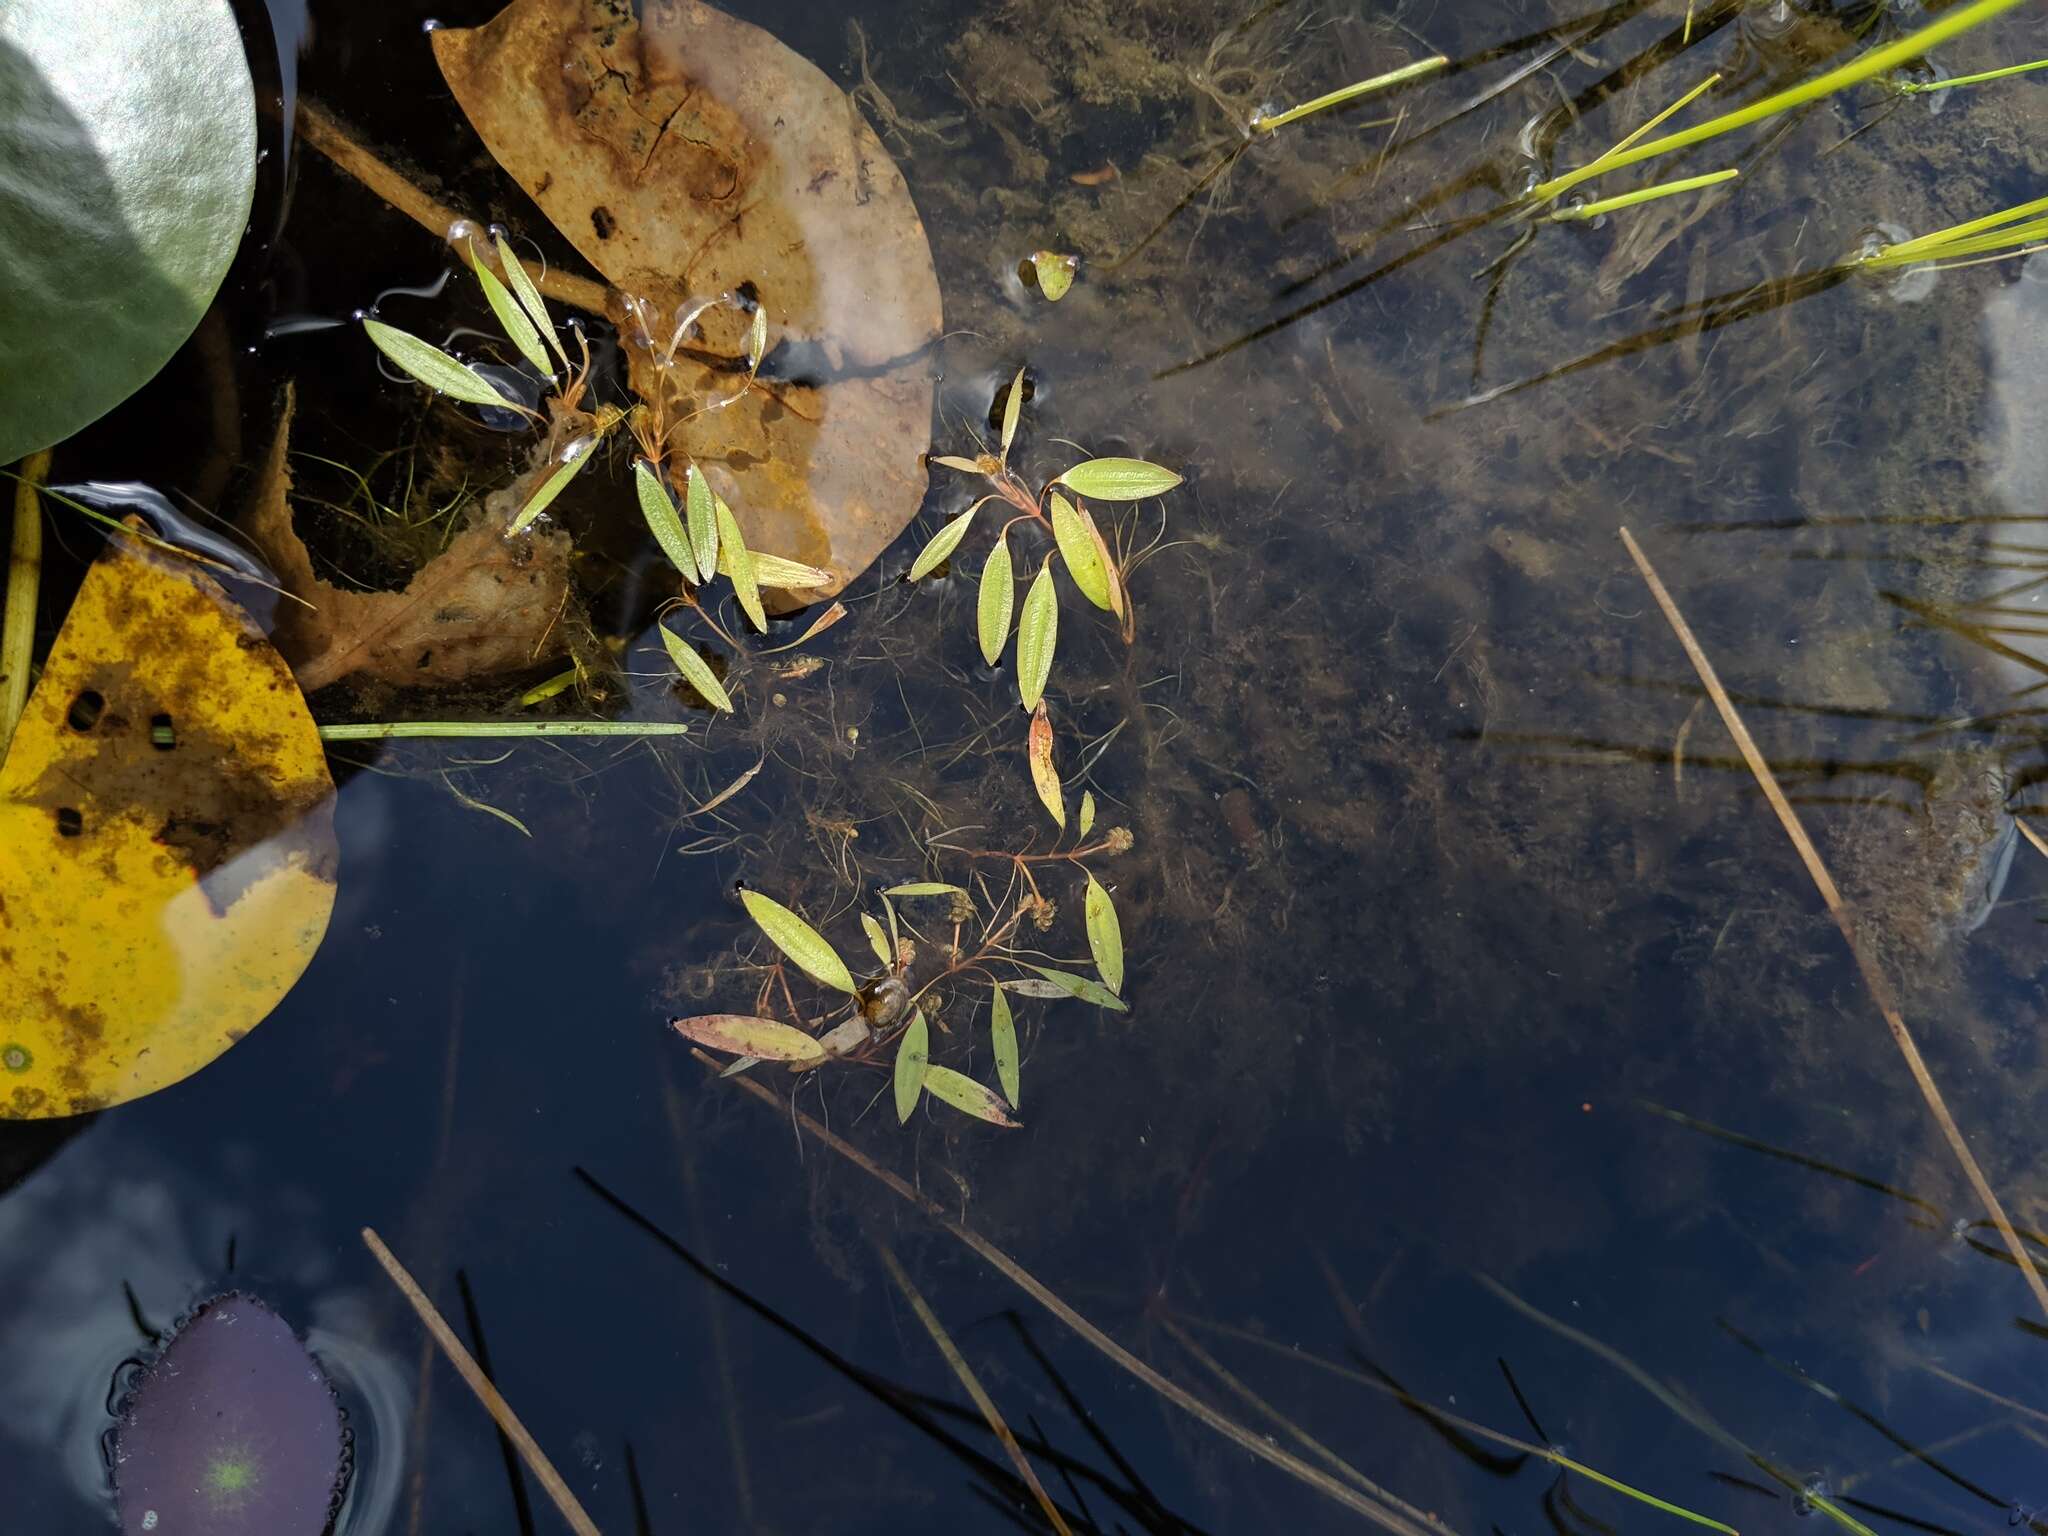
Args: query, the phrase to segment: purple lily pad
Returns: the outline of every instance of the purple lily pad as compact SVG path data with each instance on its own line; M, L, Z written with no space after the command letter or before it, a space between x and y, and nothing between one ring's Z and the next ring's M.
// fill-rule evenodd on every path
M333 1515L344 1463L344 1433L339 1406L327 1378L284 1319L250 1296L232 1292L203 1303L130 1392L115 1439L115 1482L122 1529L135 1536L324 1536Z

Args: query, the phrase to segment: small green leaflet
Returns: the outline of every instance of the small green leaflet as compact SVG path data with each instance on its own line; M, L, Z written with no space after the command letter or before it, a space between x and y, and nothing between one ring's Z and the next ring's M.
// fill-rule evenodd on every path
M921 1010L913 1009L912 1016L900 1039L894 1065L893 1082L895 1104L900 1123L906 1121L915 1108L929 1071L929 1030Z
M961 542L973 521L981 503L977 502L973 507L948 522L933 537L915 559L909 573L908 579L914 581L922 579L951 555Z
M732 701L709 665L693 646L672 631L664 624L656 625L668 653L684 679L709 703L723 712L733 712Z
M864 912L859 915L861 923L872 948L880 962L886 966L893 965L895 959L886 934L879 923L870 915Z
M590 460L596 457L595 450L599 440L593 435L574 440L563 449L559 466L534 494L506 530L508 535L523 531L552 503Z
M1012 382L1006 402L1002 426L1000 455L1005 463L1019 423L1023 398L1022 387L1025 369L1021 366Z
M1127 1005L1122 999L1093 980L1070 972L1034 965L1029 968L1070 996L1089 1003L1116 1011L1127 1011Z
M1071 503L1056 491L1050 494L1052 526L1059 551L1074 584L1091 603L1106 611L1113 611L1110 584L1096 540Z
M830 585L833 579L830 571L757 551L750 551L757 583L762 588L777 588L800 591L820 588Z
M740 604L757 631L766 633L767 623L752 558L729 506L713 491L712 498L718 533L718 560L731 581Z
M965 894L964 889L957 885L938 882L912 882L887 888L883 894L893 897L911 897Z
M1066 471L1057 479L1081 495L1102 500L1129 501L1163 494L1182 483L1182 476L1155 464L1131 458L1108 457L1089 460Z
M1112 992L1121 993L1124 976L1124 956L1119 920L1109 893L1090 872L1085 899L1085 923L1092 956L1104 982Z
M499 235L496 242L497 253L507 281L536 328L567 369L569 362L541 295L519 261L504 236Z
M410 376L438 392L464 402L521 412L524 408L509 399L466 364L413 335L367 317L361 322L371 342L393 363Z
M1056 302L1065 296L1071 287L1078 269L1079 259L1075 255L1044 250L1032 253L1030 260L1039 290L1048 301Z
M812 1063L824 1060L827 1052L816 1038L788 1025L760 1018L725 1013L672 1019L671 1026L689 1040L709 1048L755 1058L798 1063Z
M1004 1095L1012 1106L1021 1108L1019 1051L1013 1016L1004 988L996 987L991 992L991 1036L998 1077Z
M1095 820L1096 808L1092 791L1084 791L1080 806L1078 818L1078 837L1085 839L1091 831Z
M986 663L992 667L998 662L1008 637L1014 601L1013 568L1005 529L985 561L980 580L977 608L978 635L980 647Z
M922 1086L933 1095L964 1113L993 1125L1014 1129L1019 1124L1008 1114L1008 1106L992 1091L964 1075L944 1066L932 1065L927 1067Z
M644 458L637 461L635 467L635 491L643 518L669 562L684 576L694 581L699 579L694 557L671 495L651 463Z
M552 375L552 368L539 334L531 320L502 281L483 263L472 240L468 245L468 260L490 307L506 336L526 359L545 377Z
M741 892L742 901L750 915L770 940L799 967L821 983L853 995L857 989L844 963L827 941L792 910L759 893L750 890Z
M1057 598L1050 572L1051 561L1049 557L1029 588L1023 605L1017 644L1017 671L1020 696L1025 710L1033 710L1037 707L1050 674L1057 637Z
M686 472L686 498L687 534L695 565L695 579L702 584L712 580L718 569L718 529L712 495L700 470L692 463Z

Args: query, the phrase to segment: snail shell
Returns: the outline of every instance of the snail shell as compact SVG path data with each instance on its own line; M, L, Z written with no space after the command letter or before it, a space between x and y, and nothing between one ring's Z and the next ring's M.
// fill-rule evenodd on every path
M910 992L903 978L892 973L868 983L858 994L861 1015L873 1029L882 1030L892 1027L906 1015L910 1006Z

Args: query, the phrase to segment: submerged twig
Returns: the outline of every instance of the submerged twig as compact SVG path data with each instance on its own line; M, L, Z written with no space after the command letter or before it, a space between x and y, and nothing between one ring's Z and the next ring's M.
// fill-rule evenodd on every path
M535 1441L450 1328L429 1299L373 1229L365 1227L361 1233L364 1243L411 1305L440 1348L503 1433L516 1446L530 1471L548 1494L576 1536L600 1536L600 1532Z
M1854 918L1811 840L1671 596L1633 536L1624 526L1619 535L1688 657L1821 896L1941 1132L2007 1246L2044 1314L2048 1316L2048 1290L2001 1204L1960 1132L1901 1014L1889 983L1860 940Z
M41 550L41 508L37 487L46 477L51 456L43 449L24 459L17 482L3 612L0 616L0 759L4 759L12 736L26 705L40 582Z

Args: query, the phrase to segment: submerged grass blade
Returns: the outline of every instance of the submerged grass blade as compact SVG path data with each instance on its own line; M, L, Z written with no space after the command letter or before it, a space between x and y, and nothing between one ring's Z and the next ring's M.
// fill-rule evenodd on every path
M1445 66L1449 61L1445 55L1435 55L1336 90L1271 116L1254 115L1249 126L1253 133L1269 133L1285 125L1391 87L1426 76Z
M1894 88L1904 94L1924 94L1953 88L1998 80L2048 67L2048 58L2031 62L1934 81L1920 82L1904 81L1896 82Z
M1611 212L1735 179L1739 173L1734 167L1720 171L1671 181L1582 205L1556 210L1547 216L1553 221L1586 220Z

